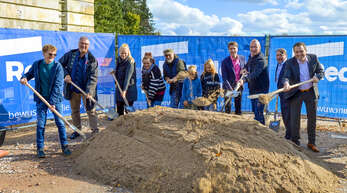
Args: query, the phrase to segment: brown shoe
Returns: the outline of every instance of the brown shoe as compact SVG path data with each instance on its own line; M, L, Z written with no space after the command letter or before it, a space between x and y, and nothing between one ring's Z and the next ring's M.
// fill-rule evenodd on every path
M307 147L313 151L314 152L320 152L318 148L313 144L307 144Z

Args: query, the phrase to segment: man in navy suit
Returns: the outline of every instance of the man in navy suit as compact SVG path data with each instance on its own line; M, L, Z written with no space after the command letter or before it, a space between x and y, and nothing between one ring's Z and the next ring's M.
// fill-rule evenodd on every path
M322 66L318 60L317 56L313 54L307 54L307 49L305 43L299 42L294 44L293 48L295 56L288 60L287 59L284 75L284 84L283 88L288 92L284 95L289 101L291 106L290 113L290 117L291 139L295 144L300 145L300 119L302 103L305 102L306 109L307 113L307 122L308 142L307 147L315 152L319 152L319 150L316 146L315 142L316 134L316 116L318 96L317 82L324 77L324 71ZM313 78L313 82L302 85L302 86L291 89L290 85L305 81Z
M241 55L238 55L238 43L236 42L229 42L228 44L228 48L230 55L225 58L222 62L221 66L221 70L223 82L223 89L227 90L231 90L235 88L237 83L240 79L241 75L241 71L244 67L245 63L245 57ZM239 89L240 93L234 100L235 104L235 114L240 115L241 115L241 104L242 92L243 88L242 85ZM230 114L231 110L231 103L230 105L231 100L229 100L229 101L225 106L225 112Z
M283 87L283 79L286 61L287 59L287 53L285 49L284 48L280 48L276 50L276 56L277 64L275 74L275 79L277 86L278 90L279 89ZM290 126L290 105L288 100L284 97L284 93L280 93L279 95L280 99L281 109L282 118L286 129L285 138L289 140L291 139Z

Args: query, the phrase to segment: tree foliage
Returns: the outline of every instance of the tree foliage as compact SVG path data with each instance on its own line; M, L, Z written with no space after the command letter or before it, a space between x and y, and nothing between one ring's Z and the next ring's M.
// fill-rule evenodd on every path
M147 0L95 0L95 12L94 14L95 32L106 32L110 33L114 32L118 34L156 34L154 28L153 17L147 5Z

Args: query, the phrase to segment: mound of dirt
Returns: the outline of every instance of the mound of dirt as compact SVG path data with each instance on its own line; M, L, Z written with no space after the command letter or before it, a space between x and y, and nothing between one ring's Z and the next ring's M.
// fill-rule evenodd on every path
M284 193L291 192L335 192L337 185L337 178L329 171L311 161L309 157L297 150L294 146L278 136L274 132L255 121L246 119L245 117L214 112L172 109L163 107L157 107L147 110L139 111L121 117L113 121L112 126L103 131L85 145L85 149L76 159L76 167L83 175L88 175L105 183L115 185L120 185L134 192L150 193L155 192L200 192L204 193L213 192L280 192Z

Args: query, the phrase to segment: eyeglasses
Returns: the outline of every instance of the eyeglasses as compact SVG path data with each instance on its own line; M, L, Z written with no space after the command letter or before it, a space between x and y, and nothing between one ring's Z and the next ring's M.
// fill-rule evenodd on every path
M167 57L172 56L170 54L166 54L163 56Z
M55 58L56 54L50 53L49 53L47 54L50 56L54 56Z

